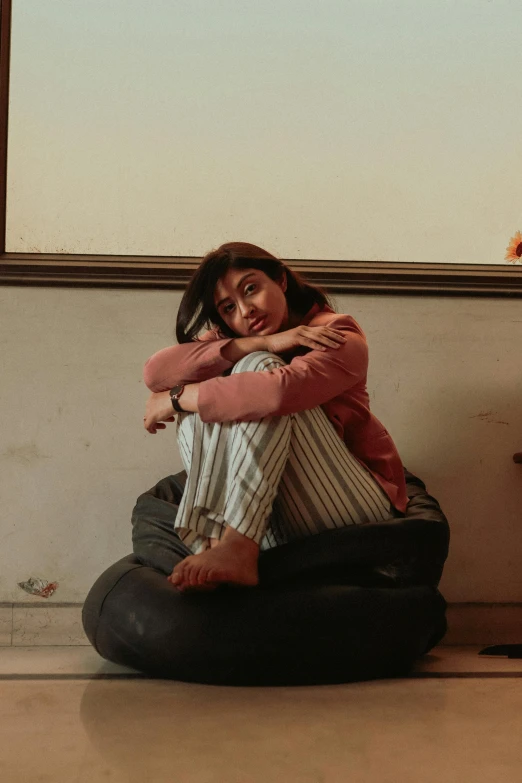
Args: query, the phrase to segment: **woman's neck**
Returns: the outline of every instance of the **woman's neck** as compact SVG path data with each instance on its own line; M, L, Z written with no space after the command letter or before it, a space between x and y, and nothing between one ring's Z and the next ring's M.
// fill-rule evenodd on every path
M289 330L298 326L301 322L304 316L300 313L290 312L287 320L285 325L281 331Z

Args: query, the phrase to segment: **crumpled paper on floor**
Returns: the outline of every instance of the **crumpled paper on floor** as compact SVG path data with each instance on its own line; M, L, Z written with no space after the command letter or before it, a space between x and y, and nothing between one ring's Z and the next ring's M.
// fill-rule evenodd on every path
M18 586L28 593L34 595L44 598L47 598L54 594L54 593L58 587L58 583L39 578L31 577L26 581L18 583Z

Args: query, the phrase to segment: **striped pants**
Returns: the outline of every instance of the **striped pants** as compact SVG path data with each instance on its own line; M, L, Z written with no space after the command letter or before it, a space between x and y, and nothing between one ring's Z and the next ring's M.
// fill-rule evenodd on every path
M210 547L210 539L220 539L228 525L257 543L264 550L329 529L350 525L385 521L394 518L394 512L389 499L370 473L353 456L338 435L321 407L285 416L269 417L250 422L203 423L197 414L183 413L178 420L178 442L187 477L187 482L174 524L176 533L193 554L201 552ZM263 352L254 352L241 359L232 369L232 373L250 371L269 371L285 365L281 357Z

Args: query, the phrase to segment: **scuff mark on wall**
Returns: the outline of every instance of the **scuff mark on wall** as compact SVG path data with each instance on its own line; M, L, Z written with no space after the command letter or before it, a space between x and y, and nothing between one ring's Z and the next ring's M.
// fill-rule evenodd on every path
M54 594L54 593L58 587L58 583L39 578L31 577L26 581L18 583L18 586L31 595L36 595L43 598L47 598Z
M501 420L496 420L491 418L496 415L497 415L495 411L491 411L479 412L478 414L468 417L469 419L477 418L488 423L500 424L509 426L509 422Z
M25 465L29 465L39 460L51 458L51 455L42 453L36 443L26 443L19 446L13 445L8 446L4 451L0 453L0 459L13 461Z

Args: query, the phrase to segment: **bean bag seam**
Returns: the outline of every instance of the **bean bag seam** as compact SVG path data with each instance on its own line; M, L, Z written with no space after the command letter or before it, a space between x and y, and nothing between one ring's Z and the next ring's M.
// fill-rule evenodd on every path
M93 645L98 653L105 658L100 652L98 645L98 634L100 629L103 610L106 602L110 595L121 581L123 579L130 573L137 569L145 567L141 564L133 564L130 568L121 575L106 594L101 602L99 612L94 641Z

